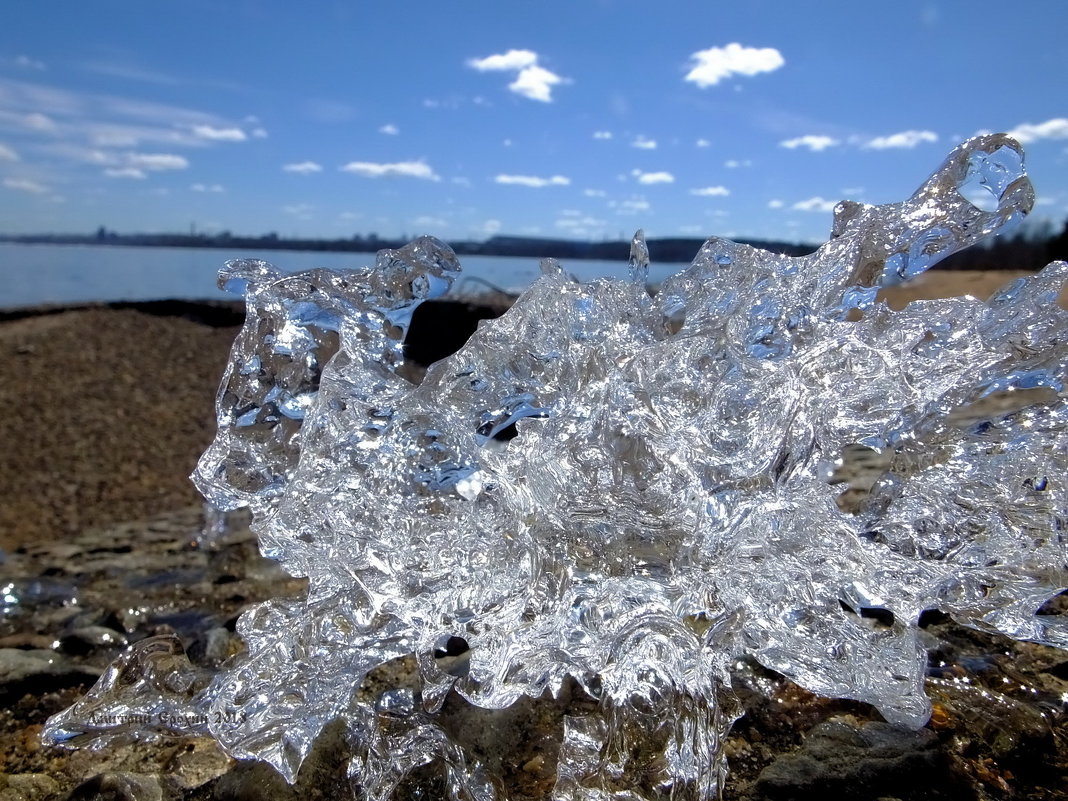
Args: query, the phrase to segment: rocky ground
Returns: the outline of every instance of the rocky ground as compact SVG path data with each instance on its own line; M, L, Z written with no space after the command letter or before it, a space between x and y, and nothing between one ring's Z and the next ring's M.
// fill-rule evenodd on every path
M200 504L186 477L213 433L212 398L238 319L232 307L170 306L104 307L20 316L0 322L0 498L0 544L5 549L0 576L0 800L75 798L184 799L351 798L341 734L329 729L292 789L262 764L233 762L206 739L142 743L122 748L68 751L40 746L38 735L45 719L77 699L127 643L156 634L177 633L195 663L211 668L242 649L233 624L243 607L303 587L259 555L244 520L233 518L222 541L205 542ZM932 658L927 690L934 703L934 716L919 733L891 728L868 706L819 698L752 664L740 672L735 689L747 711L726 743L731 770L723 797L748 801L767 798L1034 799L1068 798L1068 653L969 631L932 615L923 630ZM544 798L552 785L554 750L567 704L583 704L582 698L531 701L501 713L486 713L451 697L446 706L453 727L482 760L497 767L515 798ZM419 329L436 333L412 344L424 362L445 354L490 310L439 307L419 321ZM1014 274L931 273L907 290L896 290L892 301L966 293L984 296ZM841 475L848 505L880 469L877 457L858 451ZM402 660L369 679L367 688L414 682L413 667ZM429 771L401 793L410 798L438 798L441 778ZM1064 614L1063 602L1046 611Z

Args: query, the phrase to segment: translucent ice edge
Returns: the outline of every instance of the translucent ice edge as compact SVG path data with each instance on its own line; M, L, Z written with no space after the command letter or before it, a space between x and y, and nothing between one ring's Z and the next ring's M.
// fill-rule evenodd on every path
M1066 621L1035 611L1068 584L1066 540L1066 315L1055 304L1068 264L1061 262L1006 287L986 304L970 297L918 302L896 312L874 298L879 287L912 277L953 252L1023 219L1034 201L1018 143L1001 134L966 141L907 202L879 206L839 203L831 240L812 255L793 259L714 238L652 297L645 289L649 253L639 232L633 244L630 281L574 282L554 261L503 317L482 325L459 352L432 366L418 386L405 378L402 343L415 306L444 292L461 269L449 247L429 237L381 254L371 270L284 275L262 261L230 262L220 281L245 284L248 310L217 397L218 435L193 474L197 486L218 509L250 505L262 551L309 581L307 598L271 600L244 613L237 627L249 651L215 676L191 667L176 640L154 638L131 647L81 702L49 720L44 737L53 743L167 732L210 732L232 756L265 759L291 781L325 723L344 718L353 747L352 779L370 799L386 799L410 769L442 759L452 798L492 798L505 792L435 721L445 695L453 690L475 705L498 709L574 682L598 703L595 712L566 718L553 798L714 797L725 771L721 745L739 711L730 691L731 666L746 655L817 693L871 703L891 722L919 727L929 716L917 622L923 610L938 608L968 626L1068 648ZM892 463L857 516L840 512L826 476L846 445L890 449ZM989 392L1045 388L1044 401L966 428L947 423L949 412ZM368 671L409 653L418 659L423 689L365 701L356 692ZM469 669L459 677L440 670L432 654L453 636L469 644ZM964 196L977 188L990 193L989 211ZM883 609L878 625L858 612Z

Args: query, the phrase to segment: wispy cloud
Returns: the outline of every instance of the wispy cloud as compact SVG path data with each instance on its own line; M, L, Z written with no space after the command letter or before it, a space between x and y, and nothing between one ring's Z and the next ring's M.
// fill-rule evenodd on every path
M592 138L598 140L610 140L614 138L612 132L605 130L599 130L592 133Z
M779 209L783 208L785 204L782 200L778 199L771 199L767 205L769 209Z
M155 171L183 170L189 167L189 161L182 156L173 154L162 154L128 153L126 157L127 164L132 167Z
M0 161L20 161L19 156L15 150L3 144L0 144Z
M1026 144L1043 139L1063 139L1068 138L1068 118L1054 118L1044 122L1035 124L1024 123L1017 126L1007 133L1020 142Z
M395 124L389 123L381 126L378 130L379 133L386 135L395 136L399 134L400 132L399 128Z
M515 80L508 86L509 90L526 98L543 102L552 102L552 88L565 82L564 78L546 69L538 64L539 56L535 51L512 49L504 53L491 55L484 58L472 58L467 61L468 66L480 72L500 71L517 73Z
M632 215L649 211L651 206L647 199L643 197L638 196L619 201L613 201L608 204L609 208L614 209L618 215Z
M819 196L816 196L805 200L796 202L792 205L792 209L809 212L832 212L836 205L836 201L826 200Z
M556 175L547 178L525 175L498 174L494 179L495 183L506 185L515 185L534 188L541 188L549 186L567 186L571 183L570 179L564 176Z
M111 77L159 85L175 86L181 83L176 77L129 64L97 61L91 61L80 65L86 70L93 73Z
M143 180L148 177L144 170L134 167L117 167L115 168L107 168L103 170L103 174L107 177L111 178Z
M24 179L6 178L3 182L4 187L12 190L26 192L32 194L47 194L50 190L45 186L32 180Z
M44 114L37 112L33 112L23 116L23 123L26 128L36 131L43 132L51 132L56 130L57 126L54 120L50 117Z
M441 229L448 226L448 222L441 218L428 215L421 215L412 221L413 225L423 228L432 228Z
M876 137L866 142L863 147L870 149L911 149L922 143L933 143L938 141L938 134L928 130L909 130L885 136Z
M301 202L303 203L289 204L282 206L282 211L287 214L302 220L312 220L314 207L310 204Z
M704 197L725 197L730 195L730 191L725 187L720 185L692 189L688 191L692 195Z
M502 226L501 222L496 219L486 219L481 225L476 228L476 231L481 234L488 237L495 235L501 230Z
M582 236L587 237L599 233L605 229L606 225L605 221L589 216L565 216L555 221L555 226L560 229L573 236Z
M786 140L780 142L780 146L789 149L805 148L814 152L819 152L832 147L838 146L840 141L832 137L824 135L813 135L809 134Z
M731 43L723 47L715 47L693 53L690 57L693 65L685 77L686 81L694 83L701 88L712 86L733 75L752 76L777 70L786 63L778 49L746 47L738 43Z
M30 131L47 134L56 141L75 146L89 146L95 148L130 148L151 145L173 147L209 147L221 141L235 141L246 135L241 127L214 114L186 108L115 95L101 95L72 91L41 83L0 78L0 130L19 132Z
M635 168L631 174L639 183L645 185L674 183L675 179L673 174L665 171L651 172L644 172Z
M219 184L210 184L196 183L190 186L191 191L203 193L224 193L225 191L224 187Z
M439 181L440 177L432 169L429 165L421 161L411 161L391 163L384 163L362 162L352 161L339 168L343 171L370 178L395 177L410 177L424 180Z
M14 60L15 66L24 69L39 71L43 71L47 68L44 62L25 55L19 55Z
M592 189L588 188L583 190L583 195L587 197L606 197L607 193L603 190L597 189Z
M638 149L651 150L656 150L658 145L656 140L639 135L631 142L631 146Z
M739 160L731 159L724 162L724 167L728 169L748 168L752 166L753 162L750 160Z
M707 148L711 146L711 141L705 138L698 138L695 143L696 147L701 148Z
M217 142L242 142L247 140L248 136L241 128L235 127L220 128L209 125L195 125L192 130L194 135L201 139Z
M306 175L321 172L323 168L320 164L312 161L302 161L304 162L292 163L283 165L282 169L286 172Z

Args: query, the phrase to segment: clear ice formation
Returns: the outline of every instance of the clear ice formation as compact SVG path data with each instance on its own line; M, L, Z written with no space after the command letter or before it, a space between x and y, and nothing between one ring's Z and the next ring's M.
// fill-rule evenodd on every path
M250 506L262 551L309 581L306 599L275 599L245 612L237 626L248 653L212 677L191 667L177 642L155 638L132 647L79 704L49 720L46 738L63 743L165 731L211 733L231 755L266 760L291 781L325 723L344 718L353 747L352 779L370 799L385 799L413 767L441 759L452 798L490 799L506 792L435 720L450 690L482 708L500 708L575 683L596 702L595 712L566 718L554 799L713 798L726 770L720 747L739 711L730 691L732 666L746 656L819 694L871 703L892 723L920 727L929 715L917 621L922 611L936 607L966 626L1068 648L1066 620L1035 611L1068 584L1066 314L1055 305L1068 263L1054 263L983 302L970 297L915 302L899 312L876 300L877 288L914 276L955 251L1022 219L1034 201L1018 143L1001 134L964 142L909 200L885 206L839 203L830 241L809 257L784 257L714 237L651 297L645 284L649 256L639 231L633 245L630 280L573 281L553 259L504 317L483 323L465 346L413 384L402 369L404 336L415 306L444 293L461 269L450 248L429 236L379 256L371 270L284 275L262 261L231 261L219 281L245 285L248 311L217 398L218 434L193 476L208 501L221 509ZM890 450L892 462L857 515L840 512L828 477L847 445ZM405 654L418 659L422 692L389 691L372 703L356 695L368 671ZM994 392L1038 389L1041 402L963 428L946 422L949 412ZM453 636L470 646L467 671L442 671L432 654ZM968 200L974 190L989 192L991 211ZM859 612L884 609L882 626Z

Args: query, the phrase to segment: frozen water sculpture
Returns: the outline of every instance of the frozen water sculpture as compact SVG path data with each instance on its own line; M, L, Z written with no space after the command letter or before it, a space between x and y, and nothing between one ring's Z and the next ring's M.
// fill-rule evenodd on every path
M721 744L738 712L729 690L733 663L746 655L817 693L871 703L892 723L919 727L929 716L917 622L922 611L936 607L969 626L1068 648L1066 621L1035 611L1068 584L1066 564L1066 315L1054 303L1068 266L1060 262L1006 287L986 304L970 297L914 303L898 312L875 300L877 288L917 275L945 256L1023 218L1034 201L1016 141L994 134L963 143L908 201L882 206L839 203L831 240L813 255L792 259L714 238L652 297L646 292L647 251L640 235L634 239L631 281L573 282L554 261L503 317L483 324L460 351L432 366L418 386L403 376L402 343L414 306L445 291L461 269L450 249L430 237L379 255L373 270L283 275L262 261L231 262L221 280L247 283L248 313L217 396L219 431L193 478L217 508L251 507L262 551L309 581L307 598L270 601L246 612L238 624L249 653L214 677L192 669L173 640L135 645L79 704L49 720L47 736L53 743L127 733L113 721L135 713L178 731L209 731L233 756L265 759L291 780L324 724L342 717L353 742L352 778L370 798L385 799L411 768L442 759L453 798L488 799L506 792L435 721L449 691L480 707L499 708L576 683L595 703L594 711L566 718L553 797L564 799L710 798L723 778ZM827 476L845 447L856 443L892 452L891 466L856 516L840 512ZM947 423L949 411L996 391L1042 387L1044 401L965 428ZM419 660L420 692L388 691L374 703L356 695L365 674L388 660L411 653ZM468 670L443 672L432 654L452 637L470 646ZM986 189L997 207L985 212L961 193ZM874 626L856 612L874 607L890 625Z

